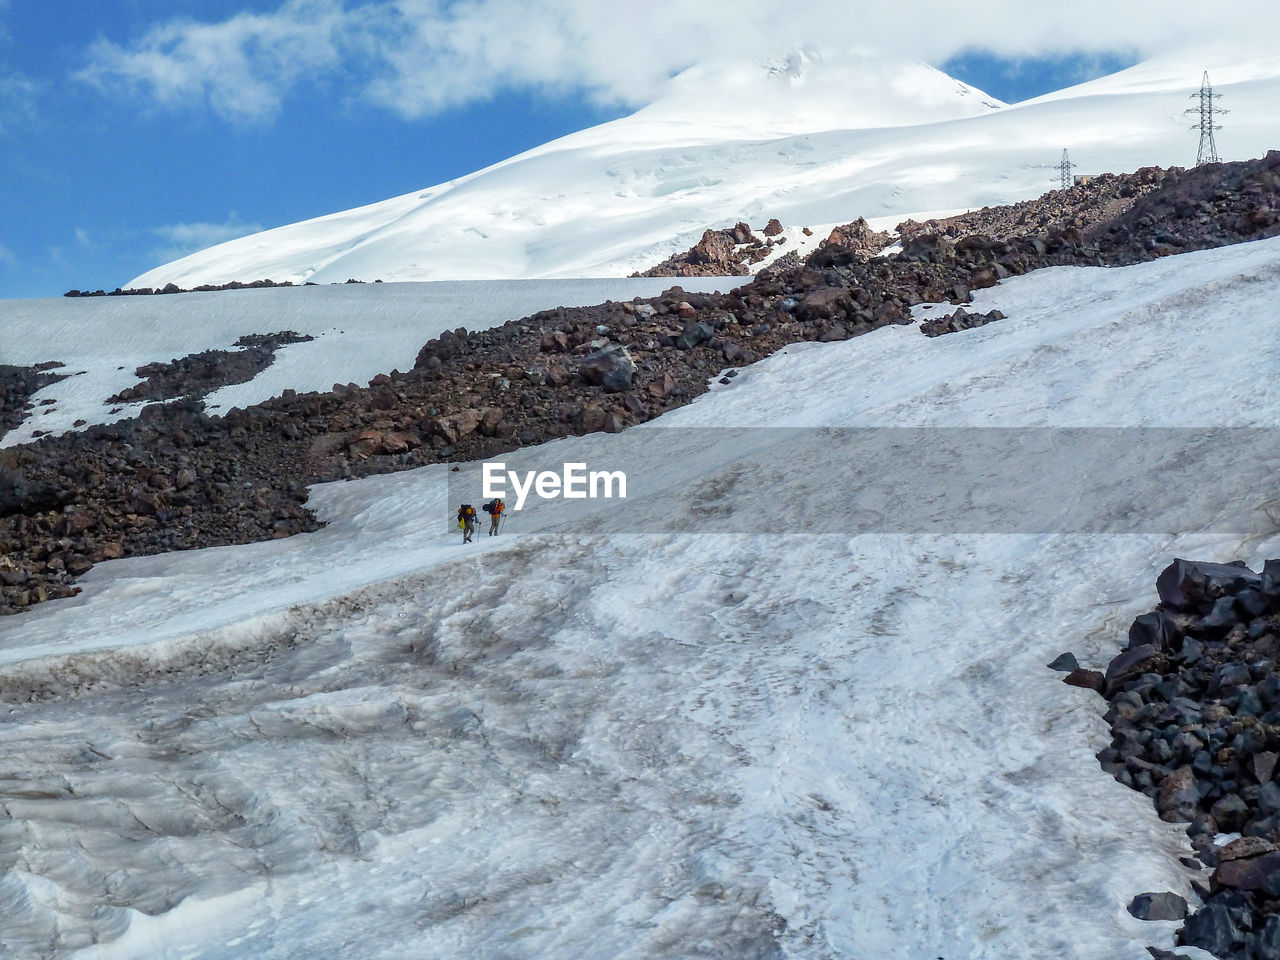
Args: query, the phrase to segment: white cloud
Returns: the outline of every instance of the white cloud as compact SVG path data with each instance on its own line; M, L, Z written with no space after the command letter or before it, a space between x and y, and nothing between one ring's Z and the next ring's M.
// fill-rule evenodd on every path
M703 59L773 55L803 44L829 50L859 46L938 63L965 49L982 48L1007 57L1128 50L1149 54L1210 37L1232 43L1274 35L1280 21L1276 5L1258 0L1205 4L1197 0L1079 0L1067 7L1016 0L925 0L896 4L827 0L787 3L767 0L648 0L644 4L569 0L285 0L273 14L240 14L216 24L177 19L156 25L130 45L100 39L80 77L105 89L125 88L167 107L203 103L227 118L270 119L299 85L342 80L345 93L412 118L489 96L507 88L581 92L603 102L644 103L672 73Z
M180 18L155 26L128 48L100 38L89 50L89 64L76 76L107 91L119 89L141 93L161 106L181 107L204 103L225 118L258 120L271 118L282 109L284 97L299 81L339 67L341 58L336 36L349 16L335 0L288 0L276 13L264 15L243 13L214 25Z
M7 265L13 267L18 266L18 261L16 257L9 248L0 244L0 268ZM0 4L4 1L0 0Z
M153 232L165 242L150 252L156 260L167 262L220 243L263 231L259 224L242 222L234 212L222 223L197 222L172 224L154 228Z
M36 111L36 98L40 86L28 77L16 74L0 74L0 133L4 132L8 123L20 119L27 119L33 117Z

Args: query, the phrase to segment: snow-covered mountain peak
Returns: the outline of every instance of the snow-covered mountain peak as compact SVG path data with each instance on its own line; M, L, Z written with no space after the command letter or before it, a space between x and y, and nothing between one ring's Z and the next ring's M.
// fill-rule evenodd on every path
M1197 153L1184 113L1207 65L1199 55L1157 60L1038 100L1008 106L928 65L861 50L833 52L781 46L781 55L702 63L671 78L657 100L627 117L567 136L462 178L375 204L277 228L210 248L148 272L127 285L139 288L263 279L325 282L623 276L646 269L697 242L705 229L779 218L786 227L809 226L819 240L834 225L865 217L888 229L903 220L1030 199L1056 186L1056 166L1065 147L1083 173L1122 172L1149 165L1188 165ZM1280 70L1270 54L1214 76L1231 115L1217 142L1225 160L1259 156L1280 143L1280 121L1273 107L1280 92Z
M746 138L789 136L822 131L905 126L964 118L1003 108L1004 103L921 62L888 57L866 50L827 52L810 47L794 47L775 57L709 61L690 68L673 77L662 95L627 120L636 124L668 123L677 127L695 123L707 132L733 132Z

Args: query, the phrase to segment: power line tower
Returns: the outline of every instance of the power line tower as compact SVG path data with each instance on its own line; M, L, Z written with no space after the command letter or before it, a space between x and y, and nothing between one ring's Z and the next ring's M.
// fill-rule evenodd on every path
M1215 132L1223 128L1215 123L1216 117L1230 112L1216 107L1214 101L1222 98L1222 94L1213 91L1207 71L1203 75L1202 87L1199 92L1191 95L1191 99L1199 99L1199 106L1187 109L1186 114L1199 116L1199 123L1192 126L1191 130L1200 130L1200 139L1197 160L1197 166L1209 163L1219 163L1220 159L1216 148Z
M1068 149L1064 149L1060 163L1058 166L1059 175L1060 189L1065 190L1070 189L1074 183L1072 172L1076 165L1069 159Z

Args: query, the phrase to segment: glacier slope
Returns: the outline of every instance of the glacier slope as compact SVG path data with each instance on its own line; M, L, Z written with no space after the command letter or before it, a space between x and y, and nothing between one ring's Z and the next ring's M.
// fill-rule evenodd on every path
M1158 821L1148 800L1102 775L1092 754L1107 742L1095 695L1063 686L1043 665L1064 648L1097 665L1118 648L1131 617L1152 605L1154 576L1173 554L1256 560L1280 547L1273 529L1248 537L1216 535L763 535L518 533L462 549L446 527L447 472L427 469L313 488L328 528L284 541L102 563L85 577L85 594L0 622L6 753L2 945L17 956L135 957L450 956L770 957L1145 958L1148 941L1170 946L1173 925L1135 922L1123 908L1140 891L1189 889L1181 828ZM1271 425L1280 411L1272 304L1280 289L1280 241L1266 241L1113 270L1054 269L1007 281L978 295L977 309L1001 308L1010 320L932 341L913 328L887 328L845 343L791 347L651 427L558 442L554 455L592 460L632 435L697 427ZM763 506L774 490L740 486L729 503L736 512ZM536 508L541 523L572 525L577 505L549 502ZM690 507L690 503L612 504L607 515ZM773 464L802 474L812 463Z

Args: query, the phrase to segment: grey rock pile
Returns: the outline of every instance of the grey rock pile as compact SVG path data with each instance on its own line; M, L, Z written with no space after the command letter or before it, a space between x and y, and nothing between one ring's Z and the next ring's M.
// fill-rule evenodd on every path
M1121 782L1151 797L1162 820L1188 824L1187 831L1202 863L1213 870L1200 907L1186 922L1179 939L1228 960L1280 960L1280 781L1276 780L1280 741L1280 560L1268 561L1260 573L1245 566L1176 560L1158 578L1159 607L1133 621L1125 649L1111 661L1099 685L1109 704L1106 714L1113 742L1097 755L1101 765ZM1224 844L1221 836L1234 834L1240 837Z

